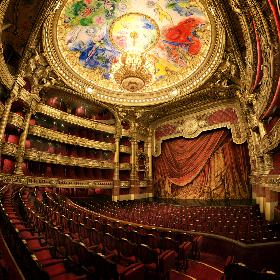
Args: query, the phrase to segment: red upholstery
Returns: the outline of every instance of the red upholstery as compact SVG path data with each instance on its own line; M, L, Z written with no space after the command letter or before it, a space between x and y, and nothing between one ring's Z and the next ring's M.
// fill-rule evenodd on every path
M10 174L14 171L15 164L14 161L13 161L10 159L4 159L3 161L3 165L2 169L3 173Z
M19 143L19 136L17 135L8 135L7 142L11 143L16 144L18 145Z

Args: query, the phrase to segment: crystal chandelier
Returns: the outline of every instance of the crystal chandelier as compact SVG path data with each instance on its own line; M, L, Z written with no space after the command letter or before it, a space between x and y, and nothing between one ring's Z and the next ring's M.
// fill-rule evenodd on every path
M114 65L113 70L115 80L120 87L131 92L135 92L142 89L154 79L155 75L155 61L152 55L148 53L156 44L159 38L159 29L156 22L153 19L146 15L138 13L128 13L130 14L125 14L116 19L112 24L110 28L110 35L111 41L118 50L120 51L121 55L117 63ZM148 25L148 28L143 27Z
M122 55L119 64L119 66L115 72L114 77L116 81L120 86L126 90L133 92L139 91L152 81L153 77L154 69L154 64L151 58L145 54L128 52L123 54Z

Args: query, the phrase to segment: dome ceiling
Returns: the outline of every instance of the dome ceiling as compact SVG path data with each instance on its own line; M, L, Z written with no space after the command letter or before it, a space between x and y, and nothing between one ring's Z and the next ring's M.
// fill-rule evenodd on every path
M186 95L204 82L216 69L223 55L224 41L224 31L215 17L214 10L209 10L204 2L196 0L107 0L103 1L95 0L69 0L62 3L48 20L44 30L44 46L49 62L66 83L78 92L91 95L95 99L116 104L129 105L149 105L169 101L175 96Z

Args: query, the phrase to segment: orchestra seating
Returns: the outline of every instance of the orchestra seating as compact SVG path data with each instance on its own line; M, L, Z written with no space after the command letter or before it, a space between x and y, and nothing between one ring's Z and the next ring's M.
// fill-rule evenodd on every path
M3 188L1 194L1 223L3 227L3 235L26 279L95 279L106 280L116 279L120 280L167 279L174 280L178 278L172 276L171 270L187 271L190 260L200 260L206 236L197 232L182 230L183 226L176 230L176 226L179 222L179 215L186 216L186 221L195 223L198 216L205 222L210 217L215 221L215 216L229 219L229 212L223 212L223 208L206 208L200 207L191 212L189 208L162 204L135 202L123 202L119 204L111 202L96 203L92 201L87 203L87 207L95 210L91 211L54 192L48 192L34 188L8 188ZM226 259L224 280L245 278L237 278L243 273L236 262ZM265 227L265 223L258 215L256 207L244 207L243 215L246 219L251 221L251 225ZM256 275L260 278L246 278L247 279L277 279L275 274L267 272L246 267L244 274ZM241 209L232 207L235 219ZM130 210L127 214L123 209ZM154 214L154 221L150 218ZM152 215L143 215L150 212ZM156 213L156 208L161 211ZM142 208L146 206L146 212ZM253 215L257 215L256 220Z
M267 222L261 214L257 205L231 206L195 206L197 207L175 205L163 203L140 201L126 201L116 202L105 200L95 200L91 201L87 200L78 200L78 203L97 213L117 219L125 221L159 227L189 231L210 233L220 235L246 243L250 244L267 242L280 241L280 231L272 230L276 223Z

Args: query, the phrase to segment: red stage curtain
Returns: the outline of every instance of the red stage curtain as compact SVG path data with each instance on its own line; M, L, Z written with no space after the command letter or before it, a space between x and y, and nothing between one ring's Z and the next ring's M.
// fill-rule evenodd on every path
M157 196L169 197L187 199L202 199L243 198L248 198L250 191L248 190L249 168L248 156L246 145L237 145L232 142L232 137L228 130L217 130L213 132L204 133L194 139L189 139L179 138L166 141L162 145L162 152L160 156L154 159L155 191Z

